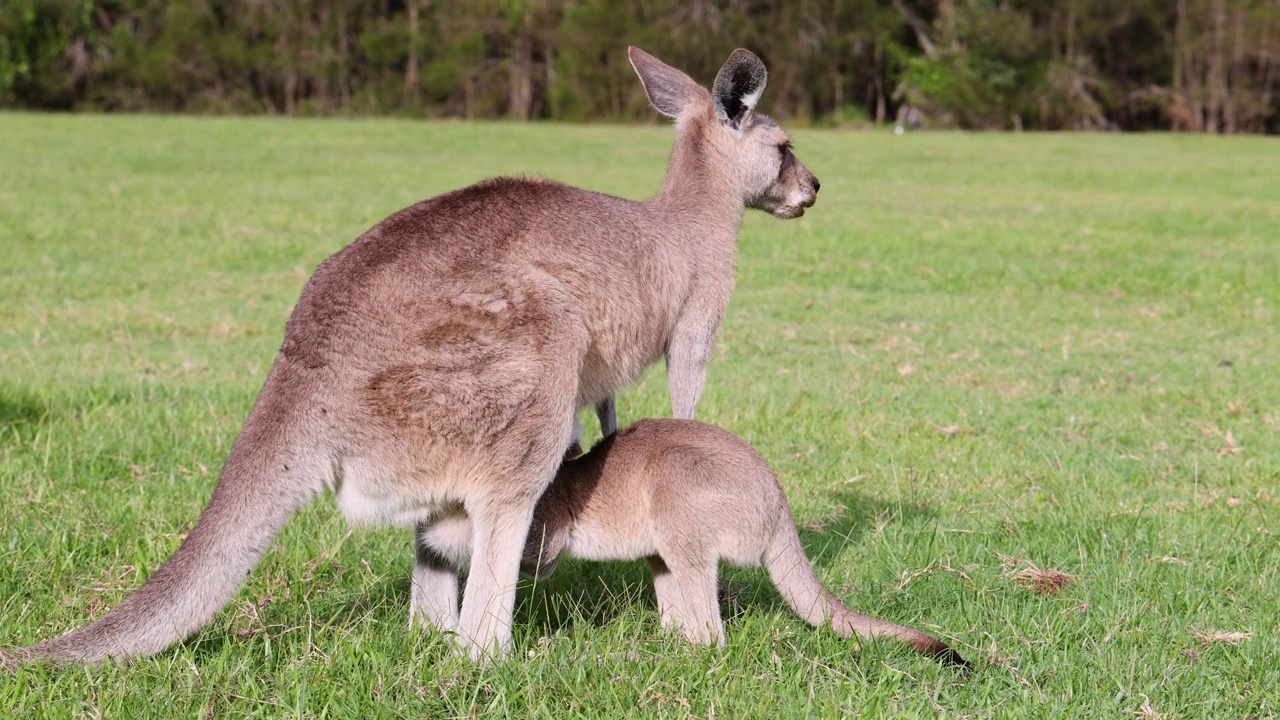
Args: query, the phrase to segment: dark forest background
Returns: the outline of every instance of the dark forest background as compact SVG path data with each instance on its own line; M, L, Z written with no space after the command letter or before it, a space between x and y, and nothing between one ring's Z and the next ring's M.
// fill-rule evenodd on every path
M411 0L0 0L0 107L52 110L371 115L582 120L652 118L626 60L625 45L636 44L707 83L733 47L745 46L760 54L771 70L766 108L792 122L822 124L901 122L936 127L1008 129L1169 129L1220 133L1280 131L1280 0Z

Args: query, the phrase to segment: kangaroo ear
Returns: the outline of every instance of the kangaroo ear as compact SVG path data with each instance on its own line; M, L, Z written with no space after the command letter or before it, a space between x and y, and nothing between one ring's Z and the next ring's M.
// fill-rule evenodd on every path
M676 118L685 107L699 96L700 92L705 95L705 90L683 72L664 63L653 56L635 47L629 47L628 53L631 64L641 81L650 102L656 110L667 117Z
M767 71L762 61L754 54L748 50L740 48L733 52L717 74L712 90L712 94L716 109L722 121L731 128L738 129L754 109L767 83Z

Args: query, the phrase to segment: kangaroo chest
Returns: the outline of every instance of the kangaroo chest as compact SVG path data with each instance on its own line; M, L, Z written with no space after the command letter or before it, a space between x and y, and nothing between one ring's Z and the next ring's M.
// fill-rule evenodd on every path
M616 284L589 322L591 342L582 367L579 407L593 405L636 381L644 370L665 354L672 331L681 320L687 298L696 287L696 280L687 272L673 271L667 274L654 273L637 281Z

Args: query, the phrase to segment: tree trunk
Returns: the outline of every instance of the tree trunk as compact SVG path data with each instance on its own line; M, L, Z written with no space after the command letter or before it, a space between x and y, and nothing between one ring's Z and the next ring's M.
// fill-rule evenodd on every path
M1174 66L1174 97L1170 104L1171 108L1177 111L1175 115L1180 115L1187 119L1187 129L1198 132L1204 129L1204 109L1201 100L1202 84L1199 75L1197 61L1192 43L1192 20L1189 13L1187 0L1176 0L1176 11Z
M1227 76L1224 116L1224 131L1232 135L1238 131L1240 123L1236 102L1237 96L1241 93L1248 93L1246 82L1247 68L1245 49L1244 14L1243 10L1235 10L1235 35L1232 45L1231 63Z
M319 16L315 36L312 40L314 51L312 74L313 96L326 114L332 111L333 105L329 96L330 89L329 84L332 59L327 42L326 32L332 18L331 6L329 2L321 2L319 6Z
M417 108L419 99L419 0L408 0L407 4L409 43L407 61L404 80L404 104L409 107Z
M1226 88L1224 52L1226 15L1225 0L1212 0L1212 49L1209 55L1206 79L1208 100L1206 110L1206 119L1205 132L1216 133L1220 131L1225 105Z
M1069 59L1075 57L1076 13L1076 0L1067 0L1067 11L1065 33L1064 52L1064 56Z
M832 69L830 74L832 81L832 90L833 114L838 124L842 118L844 105L843 88L844 78L838 67Z
M883 60L883 45L878 41L875 46L874 55L875 62L874 67L874 79L876 95L875 118L875 123L879 125L886 121L887 107L884 78L885 70Z
M523 120L531 119L533 99L533 24L531 11L525 9L520 27L515 40L510 67L510 83L508 115Z
M892 5L906 21L915 34L923 52L930 60L938 58L936 48L929 36L928 24L917 14L900 0L893 0ZM943 1L950 5L950 0Z
M544 60L545 80L542 105L547 116L554 116L556 108L553 104L553 90L555 86L556 78L554 70L555 66L555 47L552 42L548 42L544 48Z
M945 40L948 42L951 49L955 49L957 41L955 30L955 0L939 0L938 8L939 12L939 24L942 30Z
M1260 93L1257 132L1266 132L1268 119L1272 113L1272 90L1275 64L1271 62L1270 51L1270 32L1271 18L1270 14L1264 14L1264 25L1260 34L1260 44L1258 64L1258 70Z
M349 108L351 101L351 85L349 68L351 60L350 56L347 23L347 13L345 7L339 6L338 15L337 37L339 61L339 95L340 107Z

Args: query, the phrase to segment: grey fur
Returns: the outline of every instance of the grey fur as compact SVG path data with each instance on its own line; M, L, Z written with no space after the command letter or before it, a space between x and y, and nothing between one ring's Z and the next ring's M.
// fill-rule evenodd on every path
M819 182L802 165L779 154L787 135L758 115L738 132L723 126L706 88L634 47L629 54L656 107L677 112L675 143L666 177L655 197L640 203L536 179L495 179L421 202L390 216L320 265L304 289L288 323L282 348L224 467L214 495L178 551L115 610L82 628L26 648L0 652L0 667L27 661L86 663L154 654L197 631L232 597L291 514L327 488L351 522L411 525L426 530L461 507L475 527L475 559L460 612L446 610L453 589L440 582L433 558L418 556L411 612L415 616L455 612L460 641L473 657L509 650L514 594L522 549L537 500L550 483L570 441L575 412L601 403L632 383L648 365L665 356L674 415L692 418L717 330L734 286L736 235L745 208L759 208L782 218L797 217L815 202Z

